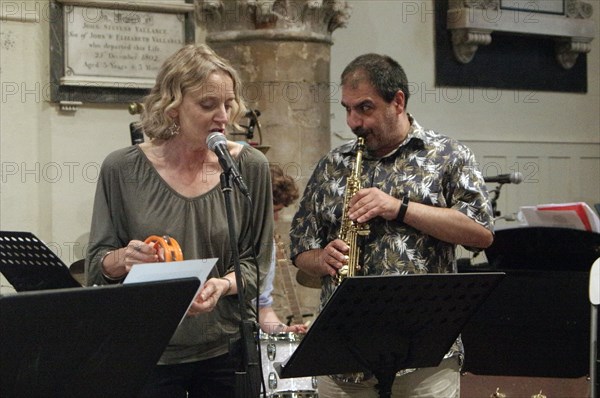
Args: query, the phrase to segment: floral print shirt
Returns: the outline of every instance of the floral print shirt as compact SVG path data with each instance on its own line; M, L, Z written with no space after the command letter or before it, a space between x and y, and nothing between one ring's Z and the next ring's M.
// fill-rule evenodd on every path
M411 127L407 137L395 151L379 159L365 151L363 155L361 178L362 188L375 187L397 198L409 197L410 201L437 207L453 208L463 213L488 229L493 231L493 220L492 211L482 174L477 168L475 157L468 147L451 138L423 128L410 115ZM441 241L394 219L390 221L377 217L368 222L370 230L369 235L359 237L361 275L447 273L457 272L454 244ZM317 165L305 189L303 197L291 227L291 255L293 260L304 251L323 248L331 241L338 237L342 216L346 180L351 174L356 154L356 139L330 151ZM336 288L329 276L322 279L321 303L325 303ZM466 248L473 251L478 249Z

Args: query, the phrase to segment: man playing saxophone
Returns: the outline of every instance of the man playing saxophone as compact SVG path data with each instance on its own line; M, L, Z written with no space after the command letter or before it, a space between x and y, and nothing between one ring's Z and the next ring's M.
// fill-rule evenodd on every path
M357 141L350 142L332 150L318 163L307 185L299 209L291 226L291 253L294 263L305 272L322 278L321 301L324 305L335 289L340 269L351 260L357 260L360 265L355 275L394 275L457 272L455 257L456 244L475 251L488 247L493 241L493 218L484 181L470 149L453 139L422 127L406 110L409 97L408 81L402 67L390 57L376 54L365 54L352 61L341 74L342 104L346 110L347 124L358 138L364 140L365 149L360 172L361 188L344 202L346 186L353 173L357 152ZM462 347L459 340L438 367L398 372L392 390L392 397L459 397L459 375ZM336 376L319 377L319 397L378 397L377 380L371 377L349 380ZM368 227L368 232L361 233L354 244L339 238L340 226L349 221ZM358 245L358 251L350 245Z

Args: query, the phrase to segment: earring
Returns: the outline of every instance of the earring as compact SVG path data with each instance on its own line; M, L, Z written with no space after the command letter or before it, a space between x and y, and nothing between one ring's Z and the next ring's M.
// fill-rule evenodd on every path
M178 135L180 132L180 127L178 123L174 121L172 125L168 128L169 135L172 137Z

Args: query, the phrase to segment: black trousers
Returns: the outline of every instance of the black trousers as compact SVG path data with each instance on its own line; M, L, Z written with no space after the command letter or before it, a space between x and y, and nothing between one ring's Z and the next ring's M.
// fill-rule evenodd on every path
M172 365L157 365L141 393L139 398L235 398L235 373L241 360L228 354L202 361Z

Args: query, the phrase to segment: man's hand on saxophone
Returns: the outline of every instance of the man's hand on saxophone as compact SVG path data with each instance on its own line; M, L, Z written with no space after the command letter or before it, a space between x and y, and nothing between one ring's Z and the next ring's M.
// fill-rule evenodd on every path
M349 218L359 223L364 223L374 218L379 216L388 220L392 220L397 217L402 201L385 193L377 188L366 188L358 191L351 199L349 203ZM349 246L342 239L335 239L327 244L323 249L312 250L304 252L298 255L296 263L302 270L311 275L321 277L328 275L332 277L336 277L340 269L348 263Z
M335 239L327 244L325 248L308 251L301 253L296 259L296 263L302 270L311 275L321 277L328 275L332 277L336 276L339 269L347 263L349 247L342 239Z
M392 220L397 217L402 201L396 198L391 196L377 188L365 188L357 192L350 201L349 214L350 219L359 223L364 223L374 218L379 216L387 220Z

